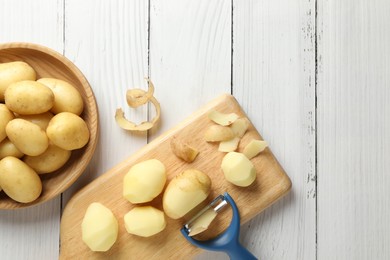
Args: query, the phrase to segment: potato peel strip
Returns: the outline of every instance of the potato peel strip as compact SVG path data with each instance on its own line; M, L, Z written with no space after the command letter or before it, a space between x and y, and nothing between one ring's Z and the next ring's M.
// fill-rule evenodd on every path
M140 89L132 89L127 91L126 94L126 98L127 102L130 107L135 108L140 106L146 103L153 97L154 91L154 86L152 82L147 78L146 79L148 82L148 90L146 93L144 90Z
M155 117L150 121L146 121L139 124L138 125L133 122L126 119L124 113L121 108L116 109L115 119L118 125L123 129L131 131L146 131L152 128L158 121L160 117L161 111L160 105L156 98L153 96L154 90L154 86L152 82L148 79L146 79L149 83L148 91L147 92L141 89L132 89L127 91L126 96L127 102L130 107L135 108L150 102L154 105L156 112Z

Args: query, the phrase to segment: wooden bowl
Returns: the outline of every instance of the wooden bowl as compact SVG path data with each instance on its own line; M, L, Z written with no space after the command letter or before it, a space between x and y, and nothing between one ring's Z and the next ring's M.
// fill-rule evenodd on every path
M42 181L43 187L42 193L38 199L30 203L20 203L11 199L3 192L0 193L0 209L12 209L28 207L34 205L50 200L65 191L69 186L75 182L80 175L84 172L92 157L96 147L98 136L98 110L93 92L87 80L77 67L70 61L62 55L46 47L29 43L8 43L4 44L0 44L0 63L15 61L24 61L34 68L37 74L37 78L48 77L56 78L64 80L72 84L78 89L84 101L84 110L81 116L86 122L90 132L90 139L87 145L80 149L72 151L71 159L58 171L40 176Z

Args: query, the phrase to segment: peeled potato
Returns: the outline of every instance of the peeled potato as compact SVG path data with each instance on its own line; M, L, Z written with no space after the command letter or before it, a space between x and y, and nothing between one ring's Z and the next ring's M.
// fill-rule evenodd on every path
M9 139L21 152L27 155L35 156L40 154L44 152L47 148L49 144L48 138L43 130L39 126L24 119L17 118L12 120L7 124L6 128L6 132Z
M71 151L60 148L55 145L51 144L43 153L37 156L28 156L28 155L24 157L23 161L33 169L39 174L44 174L53 172L59 169L67 162L71 155Z
M177 219L182 217L206 199L210 192L211 186L211 181L208 175L200 171L193 169L189 169L178 175L173 179L169 183L164 193L163 200L163 205L164 211L166 215L173 219Z
M250 185L255 181L256 177L256 172L255 168L253 164L244 154L235 152L228 152L224 157L222 161L221 167L224 173L226 180L237 186L246 187Z
M53 92L49 88L42 84L38 82L34 81L19 81L8 86L4 94L5 98L5 103L10 110L16 113L24 115L38 114L43 113L49 111L52 107L54 103L54 96Z
M118 234L118 221L110 210L100 203L95 202L91 204L87 209L81 224L82 232L82 239L87 246L93 251L108 251L116 241Z
M15 61L13 62L1 63L0 66L0 101L4 101L4 94L7 87L13 83L25 80L36 80L36 74L34 70L31 66L24 62L19 61Z
M251 142L247 144L243 151L243 154L249 159L251 159L257 155L264 150L268 145L266 141L258 140L254 140L251 140Z
M53 113L57 114L61 112L70 112L80 116L83 110L83 100L80 94L76 88L68 82L61 80L53 78L42 78L36 81L39 82L50 88L53 91L55 98L54 104L51 110Z
M163 163L156 159L151 159L139 163L132 166L128 172L125 176L123 182L123 196L128 200L133 203L142 203L151 201L161 193L165 185L166 181L166 171L165 167Z
M158 233L165 229L166 225L166 221L163 212L153 207L149 206L144 206L142 207L135 207L127 213L124 217L125 227L128 233L144 237L149 237Z
M14 115L4 104L0 104L0 142L6 138L7 135L5 130L7 123L13 119L14 119Z
M0 160L0 185L4 191L9 197L18 202L24 203L28 203L33 201L37 199L40 195L42 190L42 184L40 179L36 172L23 162L19 159L11 156L8 156Z
M73 150L81 148L87 144L89 139L89 131L87 126L84 120L80 117L72 113L68 112L61 112L53 117L50 121L48 126L46 130L47 135L51 142L52 142L59 147L66 150Z

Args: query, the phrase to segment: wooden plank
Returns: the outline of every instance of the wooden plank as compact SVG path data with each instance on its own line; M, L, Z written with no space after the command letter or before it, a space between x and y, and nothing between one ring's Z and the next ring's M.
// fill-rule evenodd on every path
M59 235L60 203L59 197L50 202L30 208L14 211L0 211L0 239L1 243L0 252L1 258L6 259L58 259L59 251L58 239ZM0 11L1 22L0 23L0 43L20 41L31 42L47 46L62 53L63 47L63 0L53 1L45 0L38 3L25 0L20 0L16 1L2 1Z
M219 0L215 1L202 0L198 1L184 0L169 0L165 1L151 0L150 15L150 60L151 78L154 82L156 87L155 95L160 102L163 113L159 131L151 131L151 140L183 120L188 115L207 101L223 93L230 93L231 77L231 5L230 1Z
M292 192L285 198L268 209L244 226L242 232L242 242L257 251L260 259L316 259L316 219L315 118L315 1L306 0L296 1L244 1L236 0L233 7L233 93L256 127L261 133L292 180L293 186Z
M390 224L388 220L390 216L390 192L389 188L390 182L390 105L390 73L390 33L389 26L390 1L353 1L319 1L318 10L318 54L318 169L318 259L390 259Z
M125 97L127 89L134 88L147 89L147 84L144 78L148 76L148 1L98 1L92 0L84 1L68 0L65 7L65 55L77 65L87 78L95 94L98 106L101 130L99 142L95 155L86 171L80 178L64 195L64 205L73 194L82 187L136 151L147 143L147 134L135 135L120 128L116 123L114 117L116 108L122 107L126 117L138 123L148 119L147 106L143 106L138 109L129 109Z
M188 243L180 233L180 229L186 220L174 220L167 218L167 227L160 234L147 238L142 238L126 233L122 217L135 206L122 197L123 178L131 166L139 162L152 158L160 160L166 167L168 181L186 169L193 168L200 170L208 175L212 181L212 188L209 201L219 195L228 192L235 200L240 212L242 223L245 223L286 193L290 188L291 182L268 148L258 156L252 159L257 173L257 179L251 186L244 188L235 186L227 182L224 177L220 166L224 153L218 151L218 145L204 141L204 133L207 128L214 124L207 116L212 109L225 113L235 112L242 117L246 116L234 98L229 95L224 95L209 103L178 125L159 137L132 156L89 184L74 196L67 205L62 216L61 225L61 259L88 258L101 259L109 257L115 259L126 259L133 257L144 259L181 259L192 256L202 251ZM119 223L119 231L118 240L108 252L93 252L81 241L81 223L87 208L92 202L100 202L111 210L117 218ZM175 156L170 151L170 142L174 135L177 139L188 142L197 148L200 152L196 160L189 165ZM261 136L251 124L240 143L239 152L253 139L261 139ZM230 222L231 218L230 214L222 214L217 225L213 225L211 234L215 235L223 231ZM162 194L148 204L162 209L161 201Z

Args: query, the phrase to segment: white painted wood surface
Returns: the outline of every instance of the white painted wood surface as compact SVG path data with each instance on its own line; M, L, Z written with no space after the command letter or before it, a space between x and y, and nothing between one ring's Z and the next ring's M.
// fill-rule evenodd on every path
M61 209L76 191L118 163L164 131L169 129L203 104L222 93L233 93L265 139L269 141L271 148L293 181L293 188L290 194L243 226L241 240L259 259L390 259L390 192L387 188L390 184L390 122L388 118L390 114L390 2L383 0L370 1L302 0L231 0L196 1L184 0L85 1L67 0L48 1L0 0L0 42L25 41L41 44L63 53L79 67L91 84L99 106L101 134L98 148L90 166L82 177L62 196L40 206L16 211L0 211L0 259L57 259L59 250L59 228ZM125 90L132 87L147 88L144 76L150 76L156 87L156 96L162 105L163 117L159 130L143 135L135 135L124 132L116 126L113 116L117 107L126 107ZM154 114L145 107L134 111L125 108L126 114L140 121ZM197 259L227 259L223 254L205 253Z

